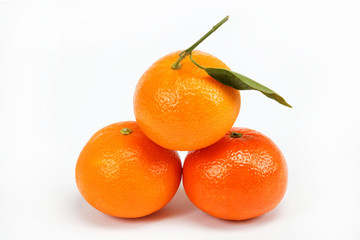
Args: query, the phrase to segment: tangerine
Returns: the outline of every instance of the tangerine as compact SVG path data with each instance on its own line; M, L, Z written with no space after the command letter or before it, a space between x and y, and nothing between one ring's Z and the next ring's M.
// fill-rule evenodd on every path
M194 205L203 211L213 216L224 219L233 220L242 220L256 217L268 212L277 206L282 199L285 193L287 185L287 166L283 155L279 149L271 139L256 131L244 128L232 128L223 138L216 143L208 147L187 153L183 169L183 184L187 195Z
M180 52L173 52L156 61L143 75L140 79L136 87L134 98L134 111L137 122L147 136L156 143L165 148L176 150L194 150L206 147L218 141L233 125L239 113L240 107L240 94L238 90L223 84L209 76L206 72L198 67L190 60L189 56L182 60L180 69L172 69L172 65L178 58ZM191 53L198 64L207 67L213 67L229 69L224 63L217 58L207 53L196 50Z
M172 198L175 194L179 186L181 178L181 163L178 153L161 147L146 137L136 122L121 122L112 124L103 128L93 135L81 152L76 165L76 182L80 192L90 205L102 212L113 216L127 218L136 218L151 214L165 206Z

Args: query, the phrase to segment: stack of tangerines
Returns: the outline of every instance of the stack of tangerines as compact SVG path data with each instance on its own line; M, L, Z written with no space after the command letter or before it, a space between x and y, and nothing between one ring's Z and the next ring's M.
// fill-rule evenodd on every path
M104 213L114 216L126 218L135 218L145 216L155 212L164 207L174 196L180 184L183 174L183 184L186 194L196 207L213 216L224 219L239 220L248 219L264 214L277 206L285 194L287 183L287 168L285 160L280 150L269 138L258 132L249 129L232 127L239 113L240 107L240 93L235 87L219 77L208 73L207 68L231 72L223 62L208 53L193 50L197 45L182 52L174 52L158 60L146 71L137 84L134 97L134 110L136 121L120 122L105 127L92 136L81 152L76 165L76 183L81 194L92 206ZM189 151L182 168L180 158L176 150Z

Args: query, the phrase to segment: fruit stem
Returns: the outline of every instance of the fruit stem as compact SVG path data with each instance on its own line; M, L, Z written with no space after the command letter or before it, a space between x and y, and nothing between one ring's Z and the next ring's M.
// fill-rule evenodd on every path
M120 133L123 135L128 135L132 133L132 129L126 128L122 128L124 129L121 129Z
M171 65L172 69L180 69L181 67L181 66L180 62L188 55L202 42L209 36L214 32L224 23L229 19L229 16L226 16L225 18L220 21L220 22L213 26L211 30L207 32L207 33L191 46L187 49L180 53L179 56L178 60L173 64Z
M238 138L242 137L242 133L235 132L231 132L230 137L233 138Z

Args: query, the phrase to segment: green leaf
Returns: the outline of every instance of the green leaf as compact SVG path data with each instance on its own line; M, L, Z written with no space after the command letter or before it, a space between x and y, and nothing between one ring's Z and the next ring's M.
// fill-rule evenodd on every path
M213 78L226 85L234 88L238 90L255 90L259 91L268 97L275 100L281 104L291 108L293 107L287 103L284 98L283 98L275 92L274 91L251 79L238 73L226 69L216 68L204 68L205 71Z

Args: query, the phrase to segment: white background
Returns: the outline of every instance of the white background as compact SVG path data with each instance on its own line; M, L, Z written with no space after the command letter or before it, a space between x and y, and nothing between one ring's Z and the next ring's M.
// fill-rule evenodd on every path
M355 1L209 1L68 1L0 1L0 239L241 239L359 239L360 165L359 149L360 123L359 109L360 65L359 2ZM266 85L280 93L294 108L288 109L256 92L242 92L242 107L235 125L255 129L271 137L282 150L288 162L289 182L287 193L279 206L268 214L248 221L236 222L215 219L198 210L190 203L181 187L172 201L162 210L148 217L132 220L119 219L102 214L86 203L76 188L74 170L79 152L89 138L99 129L113 122L134 120L132 105L133 92L138 79L155 60L173 51L187 48L227 14L231 19L197 48L219 57L233 69Z

